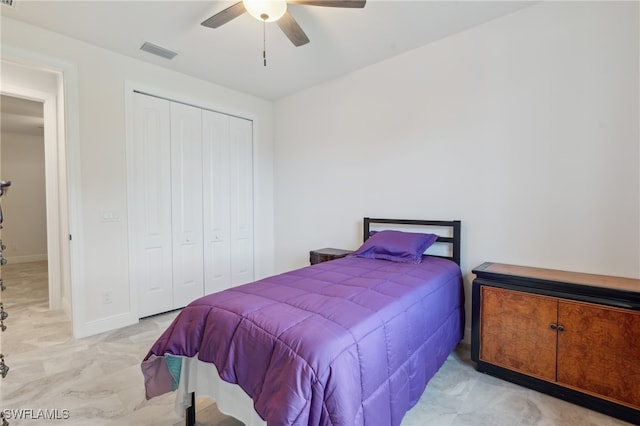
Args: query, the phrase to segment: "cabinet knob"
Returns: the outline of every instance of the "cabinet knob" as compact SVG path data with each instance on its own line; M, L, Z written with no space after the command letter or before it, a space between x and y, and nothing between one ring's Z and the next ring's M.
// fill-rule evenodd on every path
M557 329L558 329L559 332L563 332L565 329L562 325L558 325Z
M552 323L551 325L550 323L550 327L552 330L556 330L558 328L557 325Z

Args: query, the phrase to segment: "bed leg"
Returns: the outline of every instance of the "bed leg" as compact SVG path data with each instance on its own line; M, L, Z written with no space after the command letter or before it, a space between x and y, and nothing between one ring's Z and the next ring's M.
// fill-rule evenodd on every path
M195 406L195 392L191 392L191 404L190 406L186 408L185 417L186 422L186 426L195 426L196 417Z

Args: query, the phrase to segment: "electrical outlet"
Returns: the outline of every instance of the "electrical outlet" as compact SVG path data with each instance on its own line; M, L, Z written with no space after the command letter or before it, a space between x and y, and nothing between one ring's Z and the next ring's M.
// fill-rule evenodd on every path
M103 304L111 304L112 302L112 292L110 291L104 291L102 296L102 300Z

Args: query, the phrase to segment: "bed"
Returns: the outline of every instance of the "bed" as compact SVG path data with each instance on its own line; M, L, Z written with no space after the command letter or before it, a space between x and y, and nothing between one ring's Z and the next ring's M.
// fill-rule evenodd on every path
M185 307L151 348L142 363L147 399L176 390L176 410L186 413L186 424L195 424L194 395L212 397L222 411L248 424L289 425L399 425L405 413L416 404L430 380L463 337L464 323L464 294L460 266L460 221L431 221L364 218L364 244L349 256L287 272L200 298ZM415 231L418 226L438 230L429 233ZM439 253L429 252L443 246Z

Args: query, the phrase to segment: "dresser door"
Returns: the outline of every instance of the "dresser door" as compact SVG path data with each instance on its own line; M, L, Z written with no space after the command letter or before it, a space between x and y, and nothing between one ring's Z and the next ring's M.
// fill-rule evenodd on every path
M485 286L481 287L480 359L489 363L548 381L556 381L556 345L557 333L554 328L557 323L557 310L558 302L555 298Z
M593 394L640 410L640 312L565 300L559 302L559 323L563 329L558 334L558 383L584 392Z

